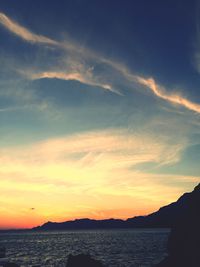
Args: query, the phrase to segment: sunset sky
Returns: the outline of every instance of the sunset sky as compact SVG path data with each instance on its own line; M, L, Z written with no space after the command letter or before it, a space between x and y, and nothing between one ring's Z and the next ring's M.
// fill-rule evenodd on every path
M183 193L191 190L200 180L200 7L198 1L170 0L116 0L0 0L0 7L0 228L20 228L36 226L48 221L63 221L78 218L125 218L147 214L175 200Z

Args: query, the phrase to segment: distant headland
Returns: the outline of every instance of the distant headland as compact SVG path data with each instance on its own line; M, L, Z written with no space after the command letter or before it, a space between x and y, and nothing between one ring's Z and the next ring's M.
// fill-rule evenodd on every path
M146 216L138 216L131 218L126 219L128 220L114 219L96 220L87 218L83 219L78 219L70 221L60 222L48 222L40 226L34 228L31 230L38 231L46 231L71 230L94 229L101 229L134 228L172 228L178 219L182 214L190 201L193 192L189 193L184 193L177 201L170 204L166 206L162 207L157 211Z

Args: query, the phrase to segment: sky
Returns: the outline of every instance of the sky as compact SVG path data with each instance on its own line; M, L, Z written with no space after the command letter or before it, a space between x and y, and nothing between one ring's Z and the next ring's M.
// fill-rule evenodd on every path
M191 191L200 180L200 10L199 1L187 0L150 1L146 0L83 0L33 0L0 0L0 191L0 228L25 228L40 225L48 221L62 221L83 218L103 219L108 218L126 218L150 213L173 201L186 191Z

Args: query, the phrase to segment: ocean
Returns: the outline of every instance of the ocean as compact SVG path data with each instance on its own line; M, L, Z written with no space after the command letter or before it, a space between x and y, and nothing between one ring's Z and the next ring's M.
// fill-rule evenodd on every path
M20 264L21 267L41 266L42 267L62 267L66 266L67 258L69 254L87 253L91 254L94 258L100 260L108 267L149 267L163 259L167 254L167 241L169 233L169 229L144 229L118 230L100 230L49 232L20 232L0 233L0 246L6 247L7 253L7 257L11 261Z

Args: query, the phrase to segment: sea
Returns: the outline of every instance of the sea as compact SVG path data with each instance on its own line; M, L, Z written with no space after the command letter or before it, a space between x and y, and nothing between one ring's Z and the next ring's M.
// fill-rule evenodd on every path
M14 232L0 233L0 247L5 247L7 252L6 257L11 261L17 263L22 267L45 267L65 267L67 260L69 254L89 253L94 258L102 261L103 264L108 267L151 267L162 260L167 254L167 242L170 229L127 229L119 230L115 229L113 230L90 230L46 232Z

